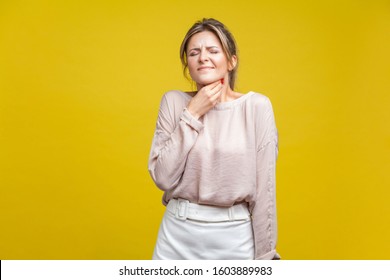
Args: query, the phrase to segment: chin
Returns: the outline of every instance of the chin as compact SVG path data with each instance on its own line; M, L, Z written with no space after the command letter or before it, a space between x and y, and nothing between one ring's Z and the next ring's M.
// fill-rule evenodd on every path
M221 79L217 78L211 78L209 79L203 79L195 81L198 85L205 86L209 84L213 83Z

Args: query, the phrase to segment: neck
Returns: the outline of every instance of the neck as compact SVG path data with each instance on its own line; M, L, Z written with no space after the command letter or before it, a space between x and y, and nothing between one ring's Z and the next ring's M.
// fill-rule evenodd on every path
M230 101L235 99L235 92L231 89L229 84L228 82L225 82L222 89L222 93L220 97L219 102L225 102ZM204 86L198 84L197 87L197 91L198 91ZM225 79L225 81L229 80L227 79Z
M220 102L224 102L231 101L233 98L234 100L233 96L234 92L230 87L229 85L225 85L222 90L222 93L220 98Z

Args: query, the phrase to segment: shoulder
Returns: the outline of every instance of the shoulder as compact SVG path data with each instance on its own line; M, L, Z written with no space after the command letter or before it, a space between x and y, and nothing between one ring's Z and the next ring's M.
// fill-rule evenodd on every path
M269 97L264 94L252 91L251 90L248 94L252 95L250 96L253 103L259 104L263 104L270 103L270 101Z
M277 144L278 138L277 129L276 127L275 118L271 101L269 97L265 95L260 93L252 92L251 98L254 105L253 104L254 117L256 125L256 131L259 142L258 150L265 146L270 140L274 139Z
M175 107L181 107L186 106L186 105L191 98L189 95L182 91L178 90L171 90L164 93L161 100L161 104L160 106L161 108L168 107L170 108Z
M180 101L188 99L190 99L190 96L184 92L179 90L172 90L165 92L163 96L163 99L165 99L168 101Z
M272 110L272 105L271 101L269 97L261 93L251 91L247 94L250 94L249 99L251 105L258 110L262 110L260 109L267 110Z
M187 105L191 98L188 94L182 91L178 90L172 90L165 92L164 95L163 94L160 105L160 113L167 115L170 115L172 119L176 119L179 117L183 110Z
M166 92L165 92L163 96L163 97L168 98L175 98L181 95L182 93L182 91L178 90L170 90Z

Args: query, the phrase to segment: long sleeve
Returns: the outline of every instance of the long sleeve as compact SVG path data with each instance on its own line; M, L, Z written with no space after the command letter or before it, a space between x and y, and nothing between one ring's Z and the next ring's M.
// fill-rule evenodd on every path
M203 128L203 124L192 116L185 107L180 104L180 100L175 99L175 92L169 92L162 97L155 131L149 158L148 167L149 172L156 185L163 191L167 191L172 189L179 183L185 167L187 156L196 141L199 133Z
M278 152L278 137L271 104L268 99L267 106L265 111L265 115L261 118L261 127L259 135L260 139L256 159L256 194L254 206L252 213L252 219L255 243L255 259L277 259L281 257L276 253L277 230L276 203L276 188L275 175L276 163Z

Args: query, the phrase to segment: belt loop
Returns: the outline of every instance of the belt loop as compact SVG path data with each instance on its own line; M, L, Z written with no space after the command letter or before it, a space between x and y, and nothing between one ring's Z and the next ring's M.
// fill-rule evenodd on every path
M234 211L233 206L228 208L228 213L229 221L234 221L235 219L234 215Z
M186 220L187 218L188 212L188 208L189 202L190 201L179 198L178 200L177 198L177 203L175 213L176 218L182 220Z

